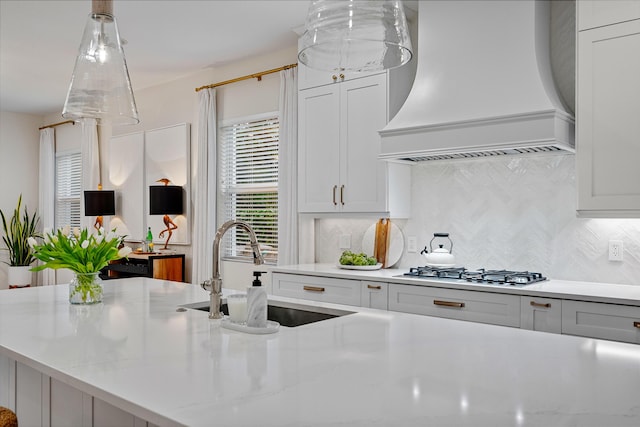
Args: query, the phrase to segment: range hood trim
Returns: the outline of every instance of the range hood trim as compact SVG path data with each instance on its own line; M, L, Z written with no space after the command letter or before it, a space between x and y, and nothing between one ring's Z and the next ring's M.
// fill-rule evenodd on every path
M574 142L574 118L564 111L552 109L543 111L474 119L438 124L432 124L405 128L380 130L382 149L379 158L383 160L411 160L417 158L498 151L509 151L521 149L553 147L559 151L575 153ZM473 141L472 144L459 145L458 141ZM394 151L394 147L402 146L402 151ZM526 135L526 139L521 138Z

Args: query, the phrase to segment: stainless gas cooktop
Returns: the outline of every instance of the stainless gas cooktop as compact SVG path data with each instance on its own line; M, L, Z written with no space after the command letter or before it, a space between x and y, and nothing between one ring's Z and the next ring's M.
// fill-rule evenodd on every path
M542 281L548 280L540 273L525 271L493 270L482 269L474 270L468 270L463 267L441 268L424 266L426 267L414 267L408 272L398 277L412 277L432 280L445 279L456 279L479 284L490 284L520 286Z

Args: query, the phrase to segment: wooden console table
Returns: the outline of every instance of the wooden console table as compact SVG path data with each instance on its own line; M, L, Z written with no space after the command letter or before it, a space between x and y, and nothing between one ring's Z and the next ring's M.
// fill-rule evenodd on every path
M134 277L149 277L164 280L184 282L185 278L185 254L137 253L133 252L125 259L114 261L102 271L101 276L104 279L110 279Z

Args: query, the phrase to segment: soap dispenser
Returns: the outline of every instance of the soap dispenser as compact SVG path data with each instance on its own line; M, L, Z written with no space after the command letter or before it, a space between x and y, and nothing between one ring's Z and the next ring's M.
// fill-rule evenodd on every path
M267 295L260 279L261 274L266 273L266 272L255 271L253 274L255 278L251 286L247 288L247 326L252 327L265 328L267 325Z

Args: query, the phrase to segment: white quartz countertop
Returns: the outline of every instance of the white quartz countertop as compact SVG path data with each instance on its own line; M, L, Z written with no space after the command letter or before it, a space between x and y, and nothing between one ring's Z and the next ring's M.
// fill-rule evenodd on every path
M548 280L524 286L513 286L494 284L482 284L470 283L464 280L440 280L419 279L402 275L409 270L395 268L367 271L342 269L333 264L302 264L298 265L282 266L273 267L272 271L282 273L312 275L318 276L406 284L420 286L428 286L488 292L568 299L640 306L640 283L636 285L559 280L551 278Z
M437 425L510 426L529 425L640 426L640 345L612 342L415 315L302 301L301 304L343 308L357 313L295 328L282 327L272 335L252 335L220 328L220 321L209 320L206 312L194 310L175 311L179 305L207 300L208 295L197 286L142 278L105 281L104 303L91 306L70 306L67 285L0 291L0 352L153 423L161 425L215 426L412 426Z

